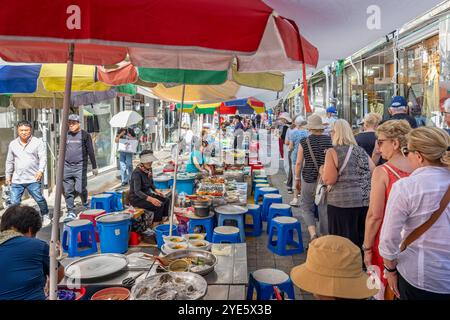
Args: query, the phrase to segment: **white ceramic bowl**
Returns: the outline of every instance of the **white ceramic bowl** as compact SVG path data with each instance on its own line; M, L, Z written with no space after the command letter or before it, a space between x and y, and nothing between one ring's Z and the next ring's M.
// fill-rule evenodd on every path
M186 243L186 239L184 237L178 236L163 236L164 243L168 244L172 243L173 244Z
M184 240L187 241L204 240L206 236L206 234L194 233L190 234L187 234L183 235Z
M178 251L183 250L185 250L189 249L189 244L185 242L183 243L166 243L164 246L164 250L167 254Z
M204 240L192 240L194 241L189 241L189 245L190 249L195 250L204 250L208 251L211 247L211 245L208 241Z

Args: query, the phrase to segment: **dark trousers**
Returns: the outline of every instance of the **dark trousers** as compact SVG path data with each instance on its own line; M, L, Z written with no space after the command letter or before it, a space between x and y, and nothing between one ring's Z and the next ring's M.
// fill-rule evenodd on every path
M329 234L334 235L341 236L347 238L360 248L364 241L365 223L368 207L348 208L342 208L329 205L327 206L328 220Z
M88 200L87 183L87 165L83 164L77 165L71 165L65 164L64 171L63 185L64 191L64 195L68 212L73 212L75 206L74 201L77 196L80 196L83 204L86 204Z
M398 273L398 287L400 295L400 300L450 300L450 294L440 294L427 291L419 289L415 287L410 284Z
M158 207L147 201L139 198L140 199L135 199L131 198L130 200L130 204L134 207L151 211L154 213L154 220L155 222L159 222L161 221L163 216L168 216L170 207L170 197L165 198L155 194L151 194L150 196L157 199L161 201L161 206Z
M294 173L293 172L295 169L295 164L292 163L292 157L293 151L289 151L288 155L289 159L289 169L287 183L288 190L292 190L293 188L293 177Z

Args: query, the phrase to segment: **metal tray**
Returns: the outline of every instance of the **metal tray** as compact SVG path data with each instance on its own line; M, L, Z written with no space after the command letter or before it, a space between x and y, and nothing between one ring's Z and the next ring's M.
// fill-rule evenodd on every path
M204 270L196 272L192 272L201 275L206 275L213 271L215 267L217 264L218 260L216 256L210 252L203 250L190 249L186 250L180 250L169 254L164 257L166 258L175 260L177 259L181 259L190 257L193 258L199 257L210 261L211 263L210 267Z
M91 281L100 279L114 275L121 272L127 268L129 261L125 255L117 254L96 254L75 260L65 267L65 276L70 279L85 281Z

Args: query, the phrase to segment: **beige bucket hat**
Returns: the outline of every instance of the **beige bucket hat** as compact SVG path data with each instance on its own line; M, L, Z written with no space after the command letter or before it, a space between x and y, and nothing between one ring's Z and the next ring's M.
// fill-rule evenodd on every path
M322 121L322 118L319 116L315 114L312 115L307 118L307 123L305 127L307 129L317 130L321 130L325 129L325 127Z
M360 249L348 239L338 236L331 235L321 237L310 243L309 249L307 255L306 263L296 267L291 270L291 278L295 285L308 292L323 296L350 299L366 299L375 295L379 291L376 289L369 288L369 276L362 270L362 258Z

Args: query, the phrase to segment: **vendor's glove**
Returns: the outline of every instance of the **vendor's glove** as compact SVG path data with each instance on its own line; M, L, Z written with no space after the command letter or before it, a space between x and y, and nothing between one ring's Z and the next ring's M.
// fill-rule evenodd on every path
M97 176L98 174L98 169L93 169L92 172L94 176Z

